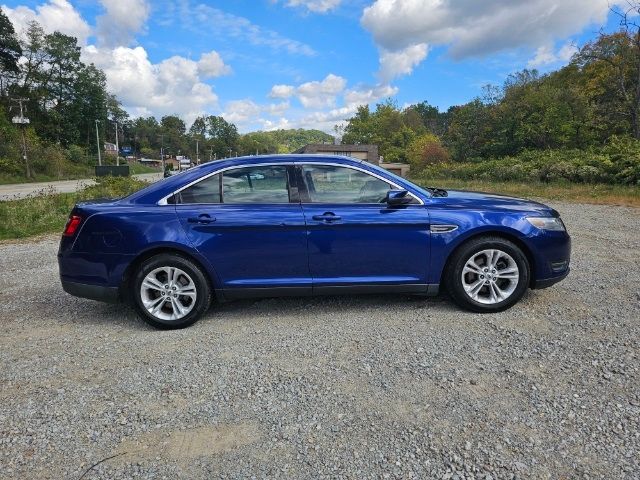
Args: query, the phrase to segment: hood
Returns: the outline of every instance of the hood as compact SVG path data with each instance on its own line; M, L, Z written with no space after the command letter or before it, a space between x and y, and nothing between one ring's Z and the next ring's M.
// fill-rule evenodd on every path
M548 206L538 202L530 200L496 194L479 192L456 190L447 190L448 195L445 197L433 197L432 201L446 204L448 207L470 209L521 211L532 212L547 216L559 216L558 212Z

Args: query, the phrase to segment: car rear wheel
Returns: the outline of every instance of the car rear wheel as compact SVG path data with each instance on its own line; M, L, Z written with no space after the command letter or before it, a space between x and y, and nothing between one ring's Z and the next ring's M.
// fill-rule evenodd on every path
M455 302L462 307L477 312L485 313L502 311L511 307L523 296L529 284L530 270L526 256L518 246L508 240L498 237L482 237L470 241L455 252L447 268L445 281L449 292Z
M137 270L133 283L133 290L134 302L136 309L143 320L156 328L165 329L174 329L183 328L193 324L208 310L211 300L211 289L204 273L195 263L184 257L173 254L159 254L144 261Z

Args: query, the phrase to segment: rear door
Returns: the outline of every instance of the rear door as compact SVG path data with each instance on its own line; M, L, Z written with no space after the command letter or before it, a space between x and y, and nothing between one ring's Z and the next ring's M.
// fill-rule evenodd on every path
M385 199L389 189L397 187L386 180L362 169L341 165L310 163L297 166L302 190L302 205L308 229L309 264L315 292L346 287L385 287L378 290L396 290L419 291L425 287L429 261L430 237L428 212L416 196L412 204L394 207L388 206Z
M176 194L176 212L193 245L209 260L225 290L225 296L233 298L261 294L311 294L311 280L308 263L305 221L295 186L292 166L277 163L277 165L258 165L226 169L222 172L208 177Z

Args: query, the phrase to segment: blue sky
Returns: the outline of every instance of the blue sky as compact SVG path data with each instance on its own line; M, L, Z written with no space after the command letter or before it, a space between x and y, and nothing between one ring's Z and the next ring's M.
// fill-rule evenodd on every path
M119 97L132 116L178 114L190 123L199 114L221 114L238 125L241 131L293 127L318 128L331 132L334 125L351 116L359 104L372 104L392 96L400 106L426 100L442 109L468 101L480 94L483 84L501 84L510 73L526 68L536 68L543 72L565 65L576 48L595 37L599 29L614 30L618 21L609 10L610 0L160 0L83 0L0 1L19 33L30 20L37 20L49 31L58 30L78 37L83 49L83 60L94 63L106 71L109 89Z

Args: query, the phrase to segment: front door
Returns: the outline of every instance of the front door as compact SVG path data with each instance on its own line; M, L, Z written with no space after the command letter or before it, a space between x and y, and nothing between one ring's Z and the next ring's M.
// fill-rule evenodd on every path
M225 296L231 298L257 295L262 291L266 294L300 294L311 293L311 281L308 263L305 221L298 198L291 198L289 174L293 167L285 165L256 165L225 170L221 173L208 177L176 194L176 212L194 247L209 260L223 287Z
M309 265L315 291L351 286L371 287L395 287L415 286L419 289L426 284L429 259L430 238L428 212L416 197L413 204L396 207L387 206L386 195L389 189L394 188L389 182L362 170L350 167L309 163L298 167L305 190L303 194L303 208L308 230Z

